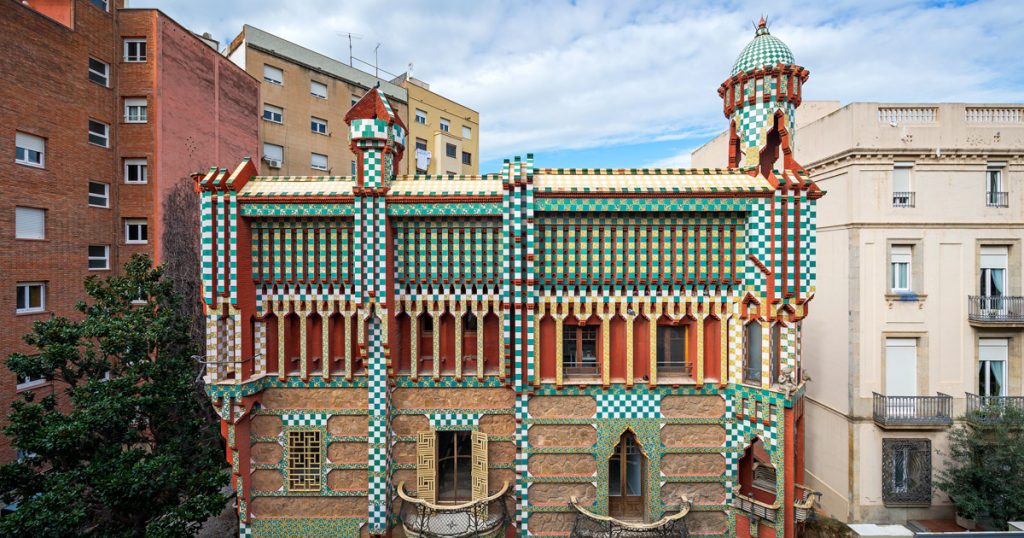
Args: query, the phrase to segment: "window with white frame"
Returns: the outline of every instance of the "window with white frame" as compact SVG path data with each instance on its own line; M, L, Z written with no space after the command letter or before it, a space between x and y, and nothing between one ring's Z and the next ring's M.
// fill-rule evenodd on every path
M16 163L36 167L43 167L45 163L45 140L40 137L20 132L16 132Z
M314 133L325 135L327 134L327 130L328 124L327 120L315 117L311 117L311 131Z
M270 167L279 168L283 162L283 146L268 143L264 143L263 150L263 159L267 162Z
M46 384L48 380L44 377L26 377L19 375L17 377L16 391L20 391L27 390L41 386ZM25 456L23 452L19 449L18 454L18 458L20 462ZM33 457L34 453L32 453Z
M415 114L415 122L423 125L427 125L427 114L424 110L416 109Z
M88 141L93 144L103 147L109 147L109 125L99 121L90 119L88 123Z
M46 210L38 208L24 207L15 207L15 239L33 239L38 240L45 239Z
M311 95L317 98L322 99L327 99L327 87L325 84L315 81L311 81L310 91Z
M324 171L328 170L328 159L327 155L320 154L316 153L311 153L311 167L316 170Z
M148 225L146 219L134 218L125 219L125 242L128 244L144 244L148 242Z
M128 123L146 123L147 119L147 99L143 97L141 98L124 98L124 121Z
M33 313L45 311L46 305L46 283L42 282L25 282L17 284L16 313Z
M1008 194L1004 188L1003 175L1006 163L1002 161L992 161L987 164L986 173L986 205L989 207L1008 207Z
M911 275L912 253L913 247L910 245L892 245L890 252L890 271L891 275L890 290L895 293L907 292L911 291Z
M468 140L472 138L472 132L471 128L467 126L464 126L461 128L462 132L462 138Z
M911 183L911 175L913 167L913 162L895 162L892 173L892 185L893 207L914 207L914 195Z
M109 65L106 63L91 57L88 59L88 76L89 80L105 87L109 87Z
M350 106L354 106L361 100L362 96L357 95L353 94L351 97L350 102Z
M134 63L145 62L147 58L147 44L145 38L126 38L124 41L124 61Z
M981 306L984 311L1003 311L1007 306L1003 297L1005 295L1006 285L1009 247L1005 246L981 246L980 251L980 264L979 293L982 302Z
M263 79L267 82L278 85L283 85L283 72L281 69L265 64L264 66Z
M264 104L263 115L264 120L276 123L283 123L283 108L268 104Z
M90 245L88 248L88 270L108 270L110 267L109 246L105 245Z
M1009 338L981 338L979 342L979 356L978 395L989 397L1000 397L1006 395L1006 385L1008 354Z
M450 123L448 119L442 118L441 118L439 122L440 130L444 132L449 132L450 130Z
M129 158L124 160L124 181L128 184L145 184L148 180L148 168L147 159L143 158Z
M109 185L101 182L90 181L88 185L88 205L94 207L105 208L109 208Z

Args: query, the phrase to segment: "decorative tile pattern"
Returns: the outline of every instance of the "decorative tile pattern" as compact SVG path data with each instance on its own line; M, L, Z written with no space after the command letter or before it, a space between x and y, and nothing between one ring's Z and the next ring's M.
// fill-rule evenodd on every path
M322 427L326 427L330 415L322 413L313 413L309 414L288 414L282 415L282 421L284 426L299 426Z
M640 393L625 394L621 393L597 394L597 419L640 419L661 418L661 412L660 408L661 394Z
M475 430L478 426L481 414L443 413L437 414L429 414L427 415L431 428L438 431L463 430L469 429Z

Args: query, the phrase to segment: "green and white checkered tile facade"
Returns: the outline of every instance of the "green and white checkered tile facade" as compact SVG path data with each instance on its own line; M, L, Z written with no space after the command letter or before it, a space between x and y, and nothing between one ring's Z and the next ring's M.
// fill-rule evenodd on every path
M596 395L597 405L597 419L642 419L661 418L660 401L662 395L655 393L625 393L611 392Z

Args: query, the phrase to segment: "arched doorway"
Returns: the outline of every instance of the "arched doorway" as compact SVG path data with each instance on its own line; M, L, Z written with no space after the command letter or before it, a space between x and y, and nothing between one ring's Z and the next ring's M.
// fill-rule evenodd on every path
M646 458L642 452L632 431L627 431L623 433L608 462L609 515L618 519L631 520L643 520L645 515L646 479Z

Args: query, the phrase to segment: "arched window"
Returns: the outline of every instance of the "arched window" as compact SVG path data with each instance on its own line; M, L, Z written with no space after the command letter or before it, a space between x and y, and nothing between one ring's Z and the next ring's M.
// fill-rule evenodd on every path
M762 376L761 367L761 348L762 328L760 322L755 320L749 323L745 326L744 337L744 356L743 379L744 383L760 384Z

